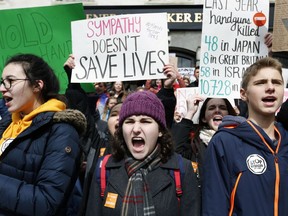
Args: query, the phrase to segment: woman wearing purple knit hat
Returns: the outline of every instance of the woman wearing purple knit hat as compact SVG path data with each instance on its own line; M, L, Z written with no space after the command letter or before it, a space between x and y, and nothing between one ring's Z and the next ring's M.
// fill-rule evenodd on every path
M174 152L173 147L172 139L166 125L165 112L163 105L156 95L147 91L143 91L130 94L123 103L120 111L119 120L119 127L115 134L112 146L112 155L104 157L99 163L99 167L94 177L93 181L99 182L91 187L87 208L87 215L120 215L124 216L137 215L141 216L146 215L161 215L166 216L185 215L194 216L199 215L199 192L196 177L190 162Z

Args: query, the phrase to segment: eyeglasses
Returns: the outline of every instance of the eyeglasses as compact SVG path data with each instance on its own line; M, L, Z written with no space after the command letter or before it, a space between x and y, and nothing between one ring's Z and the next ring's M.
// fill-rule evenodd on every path
M9 90L12 86L12 85L15 81L19 81L19 80L23 81L30 80L26 78L24 79L18 79L14 78L16 79L9 78L3 79L1 77L0 85L1 85L3 84L5 88L5 89Z

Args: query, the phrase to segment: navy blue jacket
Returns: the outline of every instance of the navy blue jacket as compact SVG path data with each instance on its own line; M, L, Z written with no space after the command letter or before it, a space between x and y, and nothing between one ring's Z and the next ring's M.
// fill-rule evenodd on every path
M267 135L261 128L251 122L245 120L242 123L230 121L230 125L239 125L233 128L220 126L217 132L213 137L208 146L204 168L203 195L203 216L222 216L226 215L241 216L279 216L288 215L288 207L287 203L288 197L288 133L280 123L275 123L275 131L279 131L279 137L277 145ZM222 122L225 124L225 116Z
M53 112L39 113L33 120L31 125L14 139L0 157L0 215L62 215L65 210L65 206L75 183L78 174L80 150L79 149L79 135L76 129L85 128L86 121L82 114L78 111L71 111L56 112L55 116ZM2 124L0 134L4 132L4 128Z

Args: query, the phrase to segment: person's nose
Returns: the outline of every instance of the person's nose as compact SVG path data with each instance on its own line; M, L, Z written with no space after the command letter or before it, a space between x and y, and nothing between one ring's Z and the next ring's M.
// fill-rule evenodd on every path
M272 82L268 82L266 86L266 91L270 92L274 92L275 91L275 87L273 83Z
M6 87L5 87L3 82L1 82L0 85L0 92L2 92L2 93L6 91L7 91Z
M141 124L139 122L135 122L133 128L133 133L137 134L141 132Z
M217 106L215 109L215 113L217 114L221 114L221 110L220 107Z

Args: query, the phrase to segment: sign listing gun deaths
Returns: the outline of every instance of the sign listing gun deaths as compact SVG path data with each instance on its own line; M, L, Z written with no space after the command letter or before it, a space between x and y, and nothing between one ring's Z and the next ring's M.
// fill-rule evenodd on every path
M252 64L259 59L268 56L268 49L264 43L264 37L268 30L269 1L247 0L219 0L205 0L203 12L203 22L201 46L200 69L200 74L199 91L201 95L212 97L230 97L239 98L240 84L243 72Z

